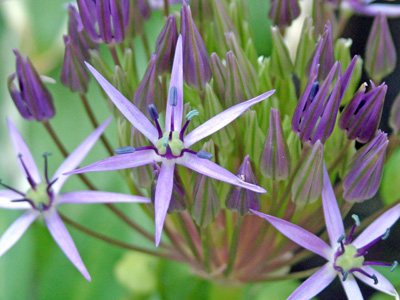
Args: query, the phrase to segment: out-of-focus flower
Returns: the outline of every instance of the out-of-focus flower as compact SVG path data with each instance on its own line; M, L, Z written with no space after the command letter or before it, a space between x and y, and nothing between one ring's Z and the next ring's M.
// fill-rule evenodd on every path
M299 4L297 0L271 0L271 4L270 9L268 16L272 20L273 24L278 26L281 28L286 26L290 26L293 20L297 18L300 14L300 8Z
M0 257L15 244L29 227L38 217L42 216L47 227L54 239L68 258L87 280L91 280L89 273L83 263L72 239L61 219L57 211L56 206L70 203L100 203L123 202L149 202L148 198L107 192L93 191L81 191L75 192L59 193L63 185L69 176L62 174L65 172L76 167L82 161L98 139L110 121L110 118L99 127L79 146L66 159L57 170L51 180L48 176L47 163L47 154L44 154L45 164L45 180L41 178L39 171L27 146L22 137L12 122L8 119L8 124L11 138L16 156L22 173L28 180L30 187L26 193L17 190L7 185L0 184L8 189L6 190L0 190L0 208L28 210L13 223L0 238Z
M175 48L178 37L177 27L176 20L174 15L169 15L163 28L160 34L157 39L156 44L156 48L155 52L157 56L156 69L157 74L161 75L166 72L171 72L173 59L175 52Z
M260 193L266 192L263 188L246 182L220 166L210 161L212 157L210 153L202 151L196 152L188 148L194 144L224 127L233 121L253 105L264 100L275 92L270 91L232 107L212 118L185 136L185 132L192 118L198 114L197 110L190 111L186 116L186 122L182 127L183 101L183 76L182 37L179 36L176 48L167 102L164 133L158 121L159 115L154 105L149 105L149 111L152 121L156 124L155 128L151 123L137 108L108 82L92 67L88 64L90 70L109 97L125 117L130 121L132 125L144 135L154 145L138 148L128 147L117 151L122 155L111 157L88 166L68 173L73 174L96 171L104 171L131 168L157 162L162 162L158 177L155 195L155 224L156 230L155 239L156 245L159 245L165 218L170 203L173 186L175 164L180 164L204 175Z
M368 249L379 241L388 237L389 229L400 217L400 204L395 206L386 212L366 228L357 238L353 240L354 231L360 220L354 214L355 224L352 228L348 237L346 237L343 223L328 173L324 166L324 186L322 194L322 198L325 220L331 247L317 236L298 226L286 221L254 210L253 213L267 221L284 235L299 245L328 260L328 262L302 284L289 296L288 300L301 300L311 299L324 289L338 276L349 300L364 299L354 277L362 281L373 288L393 296L399 299L399 295L389 281L381 274L371 267L371 265L384 266L392 266L392 271L397 265L396 261L392 264L364 260Z
M374 196L378 190L380 185L385 157L386 150L388 143L387 134L379 130L376 135L372 140L357 151L350 163L350 168L343 181L344 191L343 197L347 200L361 202Z
M280 180L285 180L289 176L290 170L290 154L286 140L284 136L278 109L271 109L269 125L267 136L260 164L260 170L263 175L264 176L273 180L279 181Z
M190 86L199 90L203 90L206 84L211 80L212 74L210 64L210 59L202 38L192 18L190 8L184 2L181 12L181 30L183 46L183 73L185 82Z
M337 1L339 0L333 1L337 4L341 3L341 8L344 10L349 10L354 12L355 14L369 16L377 16L378 14L382 14L389 18L400 17L400 5L396 4L382 3L374 3L374 0L364 0L366 1L353 0Z
M362 143L368 142L374 135L379 124L380 119L387 88L386 84L383 83L379 86L377 88L371 80L371 90L365 94L367 83L362 84L360 88L351 101L346 106L341 115L338 123L340 128L345 131L348 138L352 140L355 139Z
M8 86L9 92L18 110L23 118L27 120L31 120L42 121L50 119L54 116L55 110L52 96L43 83L39 75L28 57L26 61L17 50L13 50L17 58L16 63L16 72L9 76L8 81ZM16 87L13 82L16 76L18 78L19 90Z
M364 65L371 78L377 83L378 83L386 76L393 72L396 65L396 51L386 18L383 14L379 13L375 18L368 39L366 46L365 63Z
M79 13L80 13L82 21L87 33L92 40L97 43L99 42L103 42L107 44L114 43L121 43L125 37L125 32L128 25L129 17L129 0L78 0Z

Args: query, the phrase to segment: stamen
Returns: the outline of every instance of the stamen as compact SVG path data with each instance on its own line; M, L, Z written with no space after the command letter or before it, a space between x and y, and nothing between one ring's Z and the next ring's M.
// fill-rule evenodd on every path
M388 228L383 235L380 236L375 239L363 247L358 249L358 253L360 253L356 256L362 256L366 255L367 252L365 251L367 250L377 242L381 240L385 239L389 236L390 230L390 228Z
M19 158L24 169L27 176L27 179L29 183L34 190L36 189L36 184L33 180L33 179L30 174L25 164L22 159L22 154L19 154L18 157Z
M6 188L7 189L8 189L17 193L22 196L25 196L25 194L7 185L1 182L3 181L0 179L0 185Z
M348 275L348 271L345 271L343 274L343 279L342 280L343 282L347 279Z
M398 264L398 262L396 261L394 261L392 266L391 271L392 272L397 268Z
M350 217L352 217L355 222L355 223L352 228L350 233L348 239L347 239L345 244L347 245L350 244L353 238L354 233L357 226L360 226L360 221L358 216L354 214Z
M339 243L340 243L342 254L346 251L345 250L343 240L347 239L346 238L346 234L345 233L341 235L337 241Z
M174 86L172 86L170 90L170 105L172 106L171 117L171 131L174 131L174 108L177 104L178 98L177 92L177 88Z
M194 117L199 115L199 112L196 110L192 110L187 113L186 118L187 120L184 125L180 132L180 138L183 142L183 137L186 130L190 122Z
M47 189L47 193L50 194L50 190L53 184L54 186L55 182L60 178L56 178L54 179L48 184Z
M43 156L45 164L44 166L45 174L45 178L47 183L49 184L48 171L48 162L47 157L53 154L49 153L51 152L46 152L41 156Z
M374 280L374 284L377 284L378 282L378 281L377 277L373 274L371 275L367 273L367 272L362 269L358 268L355 268L351 270L352 273L357 272L358 272L364 275L369 278Z
M38 209L42 214L43 210L43 204L44 203L40 202L38 204Z
M389 236L390 232L390 228L388 228L385 233L383 237L382 236L382 240L386 240Z
M118 154L124 154L133 153L137 150L134 147L128 146L127 147L123 147L115 149L115 153Z
M319 90L319 82L317 81L316 80L313 84L313 85L311 89L309 99L312 100L314 99Z
M393 267L395 263L395 261L393 264L389 263L380 262L368 261L364 261L363 264L363 266L368 265L383 266L390 267L394 268Z
M166 136L165 135L162 139L163 146L166 147L168 146L168 137Z
M148 110L152 120L153 121L155 122L159 136L158 138L161 138L162 136L162 131L160 125L158 121L159 116L158 112L156 108L153 104L149 104L151 105L148 105Z
M198 151L196 155L198 155L196 156L202 159L212 159L213 157L214 156L210 153L205 151L199 150L201 151Z

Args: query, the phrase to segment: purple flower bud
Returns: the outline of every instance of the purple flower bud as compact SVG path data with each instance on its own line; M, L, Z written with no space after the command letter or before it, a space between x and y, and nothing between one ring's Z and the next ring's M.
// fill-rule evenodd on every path
M230 191L229 191L225 202L227 209L232 210L236 210L241 215L248 213L250 209L257 210L257 212L260 208L260 203L259 194L243 188L235 186L231 186ZM257 182L251 167L249 160L249 156L247 155L244 160L237 173L237 176L243 181L252 183L257 185Z
M394 101L393 105L392 106L390 114L389 123L392 129L394 134L398 135L400 131L400 94L399 94Z
M147 0L136 0L136 7L139 11L141 15L144 20L148 20L150 18L151 14L151 9L150 5Z
M54 116L55 110L52 97L50 93L43 83L39 75L29 59L29 57L25 60L17 50L13 50L17 58L16 63L16 73L13 73L8 79L8 86L9 92L18 110L23 118L27 120L31 120L42 121L50 119ZM17 75L19 86L19 91L16 87L13 82Z
M224 99L225 91L225 87L227 72L218 55L215 52L211 54L211 63L213 78L213 86L216 93L220 99Z
M90 57L89 49L97 49L98 45L91 40L87 34L82 23L80 15L75 6L69 4L68 9L69 18L68 25L68 35L84 58L84 60L88 60Z
M63 64L60 78L63 85L70 88L74 92L78 92L84 95L88 90L88 85L90 78L86 67L83 62L84 60L83 54L79 50L77 46L69 36L64 36L65 51Z
M299 4L297 0L271 0L271 4L270 9L268 16L272 20L273 24L278 26L281 28L291 25L292 21L298 17L300 13L300 9Z
M386 18L383 14L379 13L375 18L369 35L366 47L365 68L374 81L378 83L382 80L382 78L393 72L396 65L396 51Z
M90 38L95 42L103 42L107 44L112 43L121 43L125 37L125 32L128 25L129 17L129 0L78 0L79 10L83 24Z
M290 170L290 163L291 163L289 150L283 131L280 118L279 110L271 108L270 118L268 132L260 164L260 170L262 174L266 177L276 181L285 180L289 176Z
M347 175L345 176L343 184L344 188L344 198L348 201L354 201L361 202L374 196L378 190L381 179L386 150L388 143L387 134L379 130L375 136L370 142L359 149L352 159Z
M251 98L251 94L249 90L247 79L244 75L242 70L235 56L231 50L226 55L227 72L225 90L225 104L228 106L232 106L239 103L243 102L247 99Z
M320 141L316 141L312 148L307 148L303 149L303 153L300 159L302 159L303 163L295 176L293 182L291 189L293 203L303 205L314 202L321 196L323 184L323 146Z
M346 132L348 138L352 140L355 139L362 143L366 143L373 137L378 126L380 119L387 87L384 83L377 87L376 88L371 80L371 90L365 94L367 83L362 84L360 88L351 101L347 105L343 111L339 120L339 127Z
M211 79L212 74L210 64L210 59L203 41L192 18L190 9L184 2L181 12L181 30L183 46L183 73L185 82L190 86L198 90L203 90L205 86Z
M161 101L162 96L161 95L161 84L156 73L156 65L157 59L156 55L152 55L149 62L146 72L135 93L133 100L134 104L142 111L146 111L148 105L153 104L157 107L162 106Z
M323 83L320 88L317 80L318 66L314 71L309 82L304 91L295 111L292 122L292 127L295 133L298 134L302 142L308 142L313 144L319 139L323 144L331 134L333 130L341 99L340 63L336 62ZM337 74L338 79L332 90L328 96L330 86L333 81L335 74Z
M172 64L175 53L175 47L177 42L178 36L176 21L174 15L169 15L163 28L157 40L156 44L156 48L155 52L157 56L157 60L156 65L157 74L160 75L166 72L171 72L172 68Z
M310 75L313 74L315 69L317 65L320 65L318 77L319 80L322 80L326 78L331 69L334 64L333 43L331 25L329 21L326 26L325 24L324 33L320 38L318 43L312 60L310 64Z

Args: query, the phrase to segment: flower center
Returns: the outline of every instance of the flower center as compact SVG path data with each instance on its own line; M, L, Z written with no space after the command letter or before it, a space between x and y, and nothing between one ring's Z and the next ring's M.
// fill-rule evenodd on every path
M167 152L167 148L169 147L173 156L176 157L181 156L181 151L185 148L183 142L180 138L180 133L176 131L173 131L169 132L164 132L163 137L159 139L156 143L156 147L160 155L165 155Z
M335 266L340 267L343 271L344 272L348 272L353 269L358 268L362 268L364 261L364 256L357 256L358 254L357 248L351 244L347 245L344 245L344 252L337 257L336 256L335 262Z
M48 187L47 183L40 183L36 185L36 189L30 188L27 192L25 196L25 197L31 201L33 205L41 211L41 210L45 209L50 206L51 202L51 199L48 192Z

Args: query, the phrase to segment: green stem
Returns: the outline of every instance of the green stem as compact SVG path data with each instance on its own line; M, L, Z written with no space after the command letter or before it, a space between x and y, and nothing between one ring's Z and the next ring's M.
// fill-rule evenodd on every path
M243 220L243 216L237 215L236 217L234 229L231 241L229 255L226 271L225 269L225 276L228 277L231 273L234 267L235 262L236 258L237 250L239 239L241 228L241 227Z
M208 227L204 228L201 228L201 230L200 232L203 250L204 264L205 269L207 273L210 273L210 253L209 242L208 244L209 238Z
M164 13L165 17L168 17L169 15L169 2L168 0L164 0Z
M194 256L197 260L200 260L200 256L194 243L192 234L188 231L187 225L184 220L181 214L182 213L179 213L175 214L179 223L180 227L184 235L185 240L187 241L188 245L192 252Z
M120 60L119 60L117 52L115 46L115 44L109 44L108 47L115 65L121 66Z

